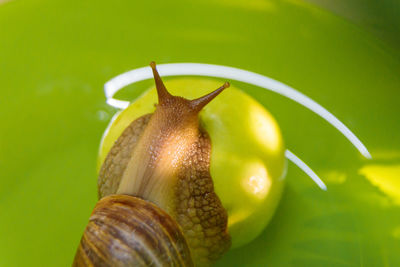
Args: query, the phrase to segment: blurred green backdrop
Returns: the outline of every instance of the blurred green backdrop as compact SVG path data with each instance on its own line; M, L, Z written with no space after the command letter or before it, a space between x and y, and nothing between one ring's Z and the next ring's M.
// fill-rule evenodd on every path
M305 0L327 9L338 15L342 16L368 30L386 43L394 49L400 49L400 1L394 0L355 0L351 1L343 0Z
M0 111L2 121L0 130L0 266L69 266L90 213L96 201L96 157L101 136L109 120L116 110L106 106L102 85L114 76L130 69L147 65L152 59L159 63L186 62L211 63L232 66L258 72L293 86L323 105L347 125L366 145L375 159L365 161L346 139L325 121L296 103L270 92L252 86L233 82L268 108L280 124L287 146L312 167L328 185L328 192L321 191L309 178L293 165L289 165L287 187L278 211L270 225L257 240L247 246L228 253L217 265L227 266L400 266L400 69L398 35L387 34L381 35L364 24L350 22L336 14L300 0L229 0L161 1L13 0L7 2L0 0ZM127 88L119 97L131 100L149 86L153 81L146 81ZM384 21L388 17L382 12L378 21ZM392 27L396 23L382 22Z

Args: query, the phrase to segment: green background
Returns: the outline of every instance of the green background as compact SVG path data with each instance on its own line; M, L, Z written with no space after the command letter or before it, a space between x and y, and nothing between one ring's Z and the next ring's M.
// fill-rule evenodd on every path
M400 59L398 49L356 25L326 11L298 0L279 0L127 1L18 0L3 3L0 2L0 137L0 266L69 266L90 213L96 201L96 163L99 142L109 120L116 110L104 104L103 83L124 71L147 65L152 59L159 63L188 62L212 63L237 67L264 74L294 87L312 98L332 112L362 140L375 158L370 161L363 159L352 145L329 124L303 107L283 97L246 84L233 83L260 101L274 115L281 127L287 146L313 168L327 184L328 192L322 191L298 168L290 163L287 177L288 183L276 215L269 226L258 239L245 247L230 252L217 264L244 266L400 266L400 181ZM145 81L128 88L118 97L132 99L153 83Z

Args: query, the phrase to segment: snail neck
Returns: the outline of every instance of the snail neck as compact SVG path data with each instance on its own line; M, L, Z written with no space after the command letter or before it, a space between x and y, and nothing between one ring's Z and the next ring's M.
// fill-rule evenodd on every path
M176 184L177 174L186 158L190 155L189 151L194 151L193 146L197 143L199 136L199 129L198 114L206 105L226 88L230 86L228 82L216 90L198 99L190 100L177 96L171 95L166 88L157 70L154 62L149 63L152 69L156 86L158 98L158 105L148 124L144 130L137 144L131 153L131 157L123 174L116 194L126 194L136 196L153 202L171 213L174 209L171 195Z
M133 150L132 155L123 174L117 193L137 196L155 203L168 211L173 211L173 205L170 200L173 193L175 182L178 172L182 166L186 156L198 139L199 133L198 111L193 109L189 101L180 97L170 97L158 105L147 126L144 130L137 144Z

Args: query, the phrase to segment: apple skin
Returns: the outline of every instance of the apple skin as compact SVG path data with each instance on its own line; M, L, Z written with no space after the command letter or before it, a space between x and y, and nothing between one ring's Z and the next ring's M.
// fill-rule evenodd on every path
M248 243L258 236L266 226L272 217L281 197L285 182L286 161L284 155L284 145L280 130L274 118L263 106L254 99L235 87L231 86L209 103L201 112L199 116L201 126L208 132L212 144L210 170L216 192L228 213L228 230L231 236L233 249ZM100 146L98 161L98 168L102 164L109 150L126 127L135 119L145 114L154 112L157 101L157 96L155 87L143 93L126 109L116 114L104 134ZM224 82L203 78L178 78L164 81L171 94L191 99L199 97L208 93L221 86Z

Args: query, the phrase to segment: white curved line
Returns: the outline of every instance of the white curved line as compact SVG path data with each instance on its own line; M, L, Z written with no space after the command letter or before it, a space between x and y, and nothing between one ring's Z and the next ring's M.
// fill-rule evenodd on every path
M308 175L321 189L325 191L327 190L327 186L325 184L313 170L305 163L291 151L287 149L285 152L285 154L286 158L293 162L296 165Z
M291 87L273 79L260 74L236 68L218 65L197 63L173 63L169 64L161 64L157 66L159 72L161 76L182 76L186 75L201 76L206 76L230 79L252 84L277 93L286 97L302 105L317 114L328 122L345 136L365 158L372 159L371 155L365 146L345 125L326 109L312 99ZM124 73L115 77L106 83L104 88L108 104L115 107L124 109L129 105L129 101L122 101L113 98L114 94L122 88L132 83L148 79L153 77L150 67L142 67Z

